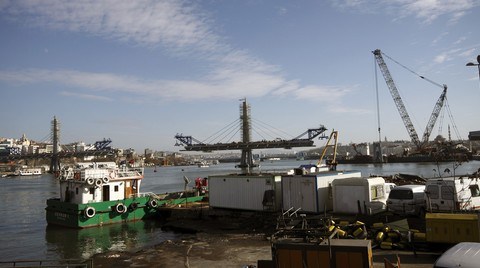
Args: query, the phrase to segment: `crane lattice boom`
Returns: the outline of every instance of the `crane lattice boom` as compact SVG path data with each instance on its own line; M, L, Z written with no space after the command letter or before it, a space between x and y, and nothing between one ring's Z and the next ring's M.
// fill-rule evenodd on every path
M446 99L447 87L446 85L443 85L444 90L437 101L433 111L431 115L423 135L422 142L423 144L427 143L430 135L432 131L438 117L443 106L445 99Z
M413 143L419 147L420 147L420 141L417 133L410 118L396 86L386 64L382 56L380 49L376 49L373 53L380 69L383 75L390 92L396 105L404 124Z

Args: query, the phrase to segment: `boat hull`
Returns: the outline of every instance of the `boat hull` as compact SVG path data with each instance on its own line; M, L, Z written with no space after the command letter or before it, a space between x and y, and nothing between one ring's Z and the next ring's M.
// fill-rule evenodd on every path
M202 200L205 196L195 196L172 198L174 194L172 193L164 199L154 199L149 196L145 196L113 201L93 202L85 204L79 204L64 202L57 198L52 198L47 200L46 215L48 225L58 225L73 228L85 228L146 219L160 217L160 212L159 208L176 206L192 202L197 202Z
M119 223L140 220L154 217L157 213L157 208L149 205L150 197L137 197L114 201L107 201L84 204L78 204L63 202L56 198L47 199L46 215L47 223L50 224L74 228L84 228L109 224Z

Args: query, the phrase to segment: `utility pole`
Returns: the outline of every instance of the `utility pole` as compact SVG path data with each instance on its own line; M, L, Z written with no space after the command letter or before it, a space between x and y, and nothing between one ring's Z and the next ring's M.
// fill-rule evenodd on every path
M471 131L469 134L469 139L470 141L475 140L480 140L480 131ZM478 55L477 58L477 63L469 62L465 65L468 66L476 66L478 67L479 81L479 86L480 84L480 55Z

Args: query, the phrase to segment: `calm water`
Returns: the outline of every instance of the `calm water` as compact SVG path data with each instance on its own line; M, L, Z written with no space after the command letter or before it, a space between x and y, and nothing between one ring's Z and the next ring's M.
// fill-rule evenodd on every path
M58 196L59 184L49 173L41 176L4 178L0 179L0 260L37 259L88 258L94 254L112 250L135 251L145 247L152 246L168 239L176 238L175 234L162 231L158 223L154 221L143 221L125 224L121 224L77 230L47 226L45 218L46 199ZM182 190L184 186L183 175L187 176L193 185L195 177L204 177L238 172L233 163L216 165L205 168L199 168L195 166L183 167L159 167L155 173L153 168L145 168L145 178L142 183L142 192L162 193ZM438 170L443 171L447 168L453 172L454 168L451 163L438 166L430 163L402 163L404 164L365 165L338 165L339 170L360 170L363 176L376 175L392 175L398 173L416 174L425 177L438 176ZM296 167L302 164L315 163L315 161L275 161L271 162L262 162L260 170L265 172L272 171L280 172ZM457 175L473 173L480 168L480 161L472 161L461 165L455 171Z

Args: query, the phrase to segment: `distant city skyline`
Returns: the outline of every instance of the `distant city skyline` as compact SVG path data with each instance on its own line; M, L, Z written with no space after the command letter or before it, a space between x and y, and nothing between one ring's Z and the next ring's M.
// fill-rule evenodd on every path
M480 2L472 0L347 1L343 0L293 2L289 1L231 1L217 0L196 2L186 1L70 1L52 0L38 1L20 0L16 1L0 1L0 32L2 39L0 54L0 91L2 95L0 137L20 137L24 133L32 140L41 140L49 135L51 121L55 115L61 123L61 143L81 142L90 143L106 138L112 139L114 148L131 148L141 152L147 148L157 151L177 151L182 148L175 147L175 134L182 133L203 141L238 119L240 99L246 98L252 109L252 118L283 132L282 138L292 138L307 130L321 125L340 131L339 140L342 144L378 141L375 68L372 51L378 48L395 60L436 83L448 85L447 100L462 139L467 139L468 132L480 129L478 106L480 95L478 70L465 66L467 62L474 62L480 53L480 37L478 33ZM393 62L386 61L418 133L422 135L441 89L412 74ZM391 140L410 140L381 73L377 70L379 93L381 138ZM430 140L439 134L439 123L443 122L441 135L446 136L450 118L446 113L433 130ZM253 132L253 140L267 139L258 130ZM240 133L230 133L227 139L240 141ZM324 141L315 141L316 146L323 146Z

